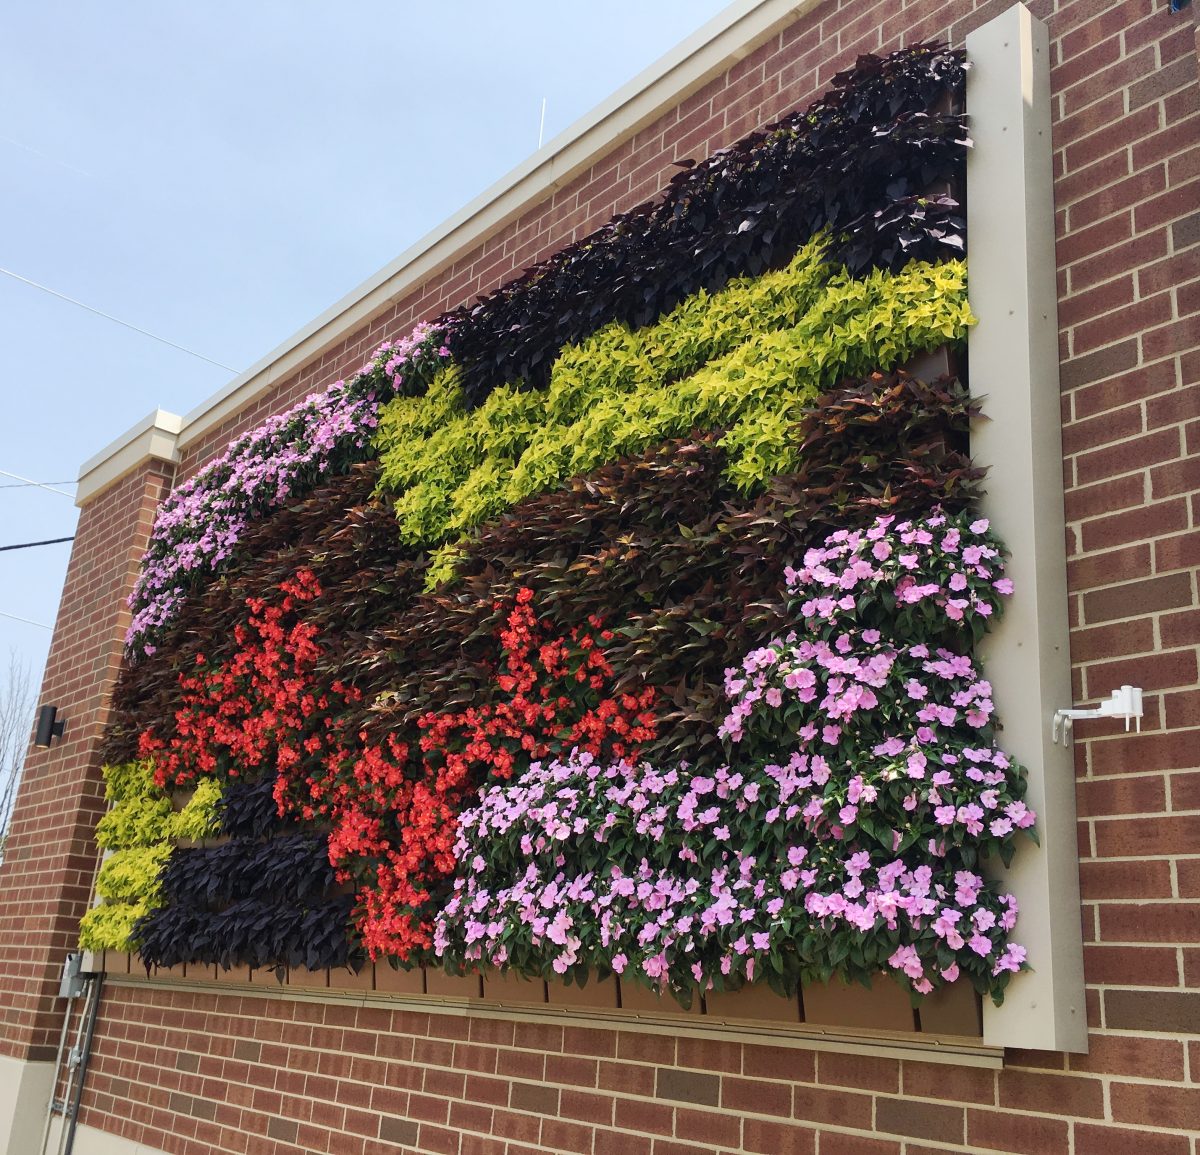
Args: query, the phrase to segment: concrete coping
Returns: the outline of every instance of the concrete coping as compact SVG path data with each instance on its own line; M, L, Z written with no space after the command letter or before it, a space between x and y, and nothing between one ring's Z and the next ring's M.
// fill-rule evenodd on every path
M75 503L80 508L148 461L155 459L174 465L180 460L179 438L184 425L184 418L161 409L155 410L81 466Z

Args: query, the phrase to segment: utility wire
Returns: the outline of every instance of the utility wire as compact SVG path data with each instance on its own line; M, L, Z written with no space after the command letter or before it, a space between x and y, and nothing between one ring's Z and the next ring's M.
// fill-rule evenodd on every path
M57 165L84 176L90 179L96 179L94 174L7 136L0 135L0 140Z
M38 627L43 629L52 630L52 626L15 615L0 611L0 616L9 619Z
M0 469L0 476L8 477L25 486L32 486L73 499L74 495L64 490L53 488L53 484L39 482L29 479L2 469ZM63 484L74 484L69 482Z
M191 349L159 336L151 332L30 279L4 268L0 267L0 273L68 302L129 329L229 372L236 374L240 371L212 359Z
M74 536L8 545L0 546L0 552L36 547L69 542L74 541Z
M18 482L0 483L0 489L34 486L42 487L60 485L73 485L77 483L68 479L59 481L43 482L26 481ZM12 476L6 473L5 476Z

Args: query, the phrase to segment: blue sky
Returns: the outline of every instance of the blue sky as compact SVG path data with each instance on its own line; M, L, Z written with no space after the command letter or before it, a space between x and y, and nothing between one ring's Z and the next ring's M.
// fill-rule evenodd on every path
M132 0L116 5L50 1L36 5L9 5L0 23L0 265L239 370L257 360L536 150L543 96L548 141L722 10L723 0L609 0L602 6L512 0L504 6L457 0L431 5L363 0L336 5L308 0L192 3ZM1 470L46 482L74 482L80 464L157 406L182 415L225 384L231 374L0 275ZM54 622L70 546L0 552L0 612L48 625ZM77 515L71 499L0 480L0 545L70 535ZM51 631L0 616L0 679L11 650L40 677Z

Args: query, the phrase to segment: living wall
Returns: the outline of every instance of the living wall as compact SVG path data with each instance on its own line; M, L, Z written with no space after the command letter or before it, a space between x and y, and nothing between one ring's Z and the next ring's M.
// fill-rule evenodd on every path
M805 980L896 974L918 995L961 979L998 998L1025 955L1012 936L1017 907L984 860L1007 860L1032 825L1021 771L996 743L991 691L971 652L1008 592L1000 545L972 508L980 477L967 456L972 405L960 380L919 381L902 368L924 351L961 345L969 323L963 223L955 199L965 148L961 54L931 44L860 62L819 103L680 173L657 202L631 211L488 297L383 346L358 374L246 434L163 502L134 594L127 656L105 745L115 808L99 840L140 856L127 882L112 858L82 936L90 946L134 946L148 965L193 961L259 967L349 965L366 956L460 970L481 965L575 982L614 971L678 995L763 981L786 993ZM171 802L190 790L205 808L180 848Z

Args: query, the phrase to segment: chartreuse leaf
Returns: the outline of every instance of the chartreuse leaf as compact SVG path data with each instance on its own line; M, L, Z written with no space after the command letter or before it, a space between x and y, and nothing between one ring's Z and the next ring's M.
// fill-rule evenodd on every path
M635 331L620 323L609 324L579 344L565 347L553 366L546 392L498 388L475 410L466 409L456 368L443 369L424 397L397 399L384 409L376 440L381 460L380 490L394 497L401 537L408 545L430 547L457 540L524 499L618 459L695 430L723 430L727 477L743 492L754 493L773 477L794 470L799 462L794 427L806 405L842 378L892 367L931 347L962 339L972 319L966 297L965 265L913 263L895 275L882 269L857 279L824 263L825 241L819 238L804 247L786 267L755 278L737 278L717 293L698 292L656 323ZM450 576L449 557L442 553L428 580L431 586Z
M96 833L97 845L112 852L103 862L95 888L103 902L86 913L80 924L80 946L90 950L130 951L135 945L129 937L136 920L154 910L160 903L159 876L179 838L201 839L217 833L216 803L220 795L220 785L215 779L203 780L181 811L174 812L171 797L154 783L152 764L148 761L135 761L102 767L110 809L99 821Z

